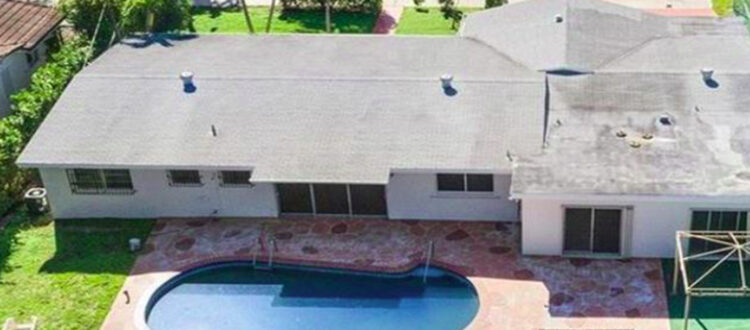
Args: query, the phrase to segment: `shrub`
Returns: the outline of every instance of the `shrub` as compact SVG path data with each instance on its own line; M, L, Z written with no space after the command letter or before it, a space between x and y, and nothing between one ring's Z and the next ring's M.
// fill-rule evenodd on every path
M382 0L330 0L331 9L354 12L360 12L377 14L382 10ZM281 0L281 3L284 9L324 9L326 4L326 0Z
M485 8L487 9L495 7L498 7L507 4L507 0L485 0Z
M79 39L74 39L61 46L52 53L48 61L37 69L32 76L28 87L11 96L11 110L10 115L0 120L0 183L0 214L6 213L12 204L19 199L23 190L35 176L35 171L18 168L14 162L76 72L80 70L90 49L85 42Z
M93 38L103 8L106 2L107 7L100 25L96 48L101 50L108 42L115 28L115 21L122 33L143 32L147 29L148 12L153 14L153 21L152 32L164 32L184 30L191 26L192 20L190 13L191 5L191 0L59 0L59 6L67 20L73 24L77 31L81 32L89 39Z
M750 30L750 0L734 0L733 10L736 15L744 18L748 30Z
M153 26L149 29L154 32L161 32L178 31L189 27L191 20L191 13L190 15L191 4L191 0L128 0L123 3L121 10L124 30L128 32L139 32L148 31L148 14L153 13Z
M451 20L451 29L457 29L464 16L464 13L456 7L454 0L438 0L439 4L441 5L440 9L443 14L444 18Z
M712 8L717 15L721 17L727 16L732 12L733 4L733 0L712 0Z

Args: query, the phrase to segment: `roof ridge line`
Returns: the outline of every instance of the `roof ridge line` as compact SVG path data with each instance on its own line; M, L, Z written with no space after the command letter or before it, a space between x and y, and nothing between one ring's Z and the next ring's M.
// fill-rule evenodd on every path
M473 36L468 36L462 35L458 37L466 40L475 42L487 48L492 52L518 66L525 69L529 70L533 72L539 72L519 62L513 58L509 55L490 45L483 41Z
M624 52L619 55L612 58L602 63L595 68L594 71L604 68L609 65L613 64L633 54L647 46L649 44L657 40L666 39L671 37L669 36L654 36L649 38L641 43L635 46L628 49Z
M323 76L256 76L252 77L234 76L227 76L223 77L215 76L199 76L194 79L201 80L228 81L237 80L249 80L256 81L267 80L272 81L287 80L291 81L295 80L302 81L381 81L385 82L392 81L417 82L440 81L439 76L433 78L425 77L345 77ZM139 75L117 74L106 74L84 73L77 76L83 78L104 79L108 78L129 79L178 80L180 78L176 75ZM464 79L454 77L454 81L473 83L513 82L515 83L524 82L537 82L540 80L527 78L505 79L493 79L471 78Z

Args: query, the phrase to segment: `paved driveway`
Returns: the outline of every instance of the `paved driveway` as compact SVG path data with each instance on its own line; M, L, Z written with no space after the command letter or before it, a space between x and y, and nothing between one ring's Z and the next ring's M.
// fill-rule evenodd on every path
M467 276L477 289L480 301L480 310L470 329L668 329L666 299L659 261L642 259L624 260L589 260L554 257L524 257L519 254L519 225L514 223L435 221L412 221L296 218L292 219L163 219L158 221L122 290L126 290L130 299L122 292L118 295L103 327L107 329L134 329L136 307L147 291L178 272L198 265L225 260L251 260L256 251L262 261L273 248L276 261L363 270L404 271L423 262L425 248L430 240L435 244L435 263Z

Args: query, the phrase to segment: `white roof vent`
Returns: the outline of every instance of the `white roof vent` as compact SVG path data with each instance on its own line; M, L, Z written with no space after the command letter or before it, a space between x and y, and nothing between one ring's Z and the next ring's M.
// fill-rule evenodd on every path
M558 14L554 16L555 23L562 23L564 20L562 15Z
M443 89L447 89L452 87L452 84L453 76L449 74L444 74L440 76L440 78L442 86Z
M713 76L714 70L713 68L703 68L700 70L703 80L705 81L709 81L713 80Z
M186 93L190 93L195 92L196 88L193 81L194 73L190 71L184 71L179 76L183 83L184 90Z

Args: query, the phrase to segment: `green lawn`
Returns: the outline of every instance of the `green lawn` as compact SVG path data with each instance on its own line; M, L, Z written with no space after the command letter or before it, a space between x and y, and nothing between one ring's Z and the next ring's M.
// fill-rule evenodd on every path
M45 217L32 220L22 213L17 213L12 220L0 233L0 323L10 316L21 322L28 322L31 316L38 316L42 329L97 329L106 315L115 296L126 278L135 259L135 255L127 251L127 239L133 237L146 238L154 221L149 220L109 220L105 219L52 221Z
M211 8L195 8L193 14L194 33L249 33L242 10L233 8L223 9ZM290 10L282 12L281 8L277 7L274 14L271 27L271 33L325 33L325 16L322 10ZM334 33L370 33L378 15L371 14L340 12L333 12L331 20ZM270 7L249 7L252 24L256 32L265 32Z
M428 35L452 35L458 31L451 28L451 21L445 18L437 7L425 8L426 12L420 11L412 7L405 8L399 21L396 32L397 34ZM482 10L482 8L465 8L460 8L466 14L477 11Z
M750 298L691 298L690 326L690 330L743 330L750 329ZM673 264L673 259L666 259L662 262L665 281L668 292L670 321L672 330L683 330L683 321L684 297L681 293L675 296L671 295L671 284ZM727 267L722 266L717 269L717 273L706 278L703 283L710 286L731 285L739 284L736 262L726 262ZM714 262L702 262L693 266L687 272L699 277L703 270L709 268ZM750 262L745 262L746 269L750 269Z

